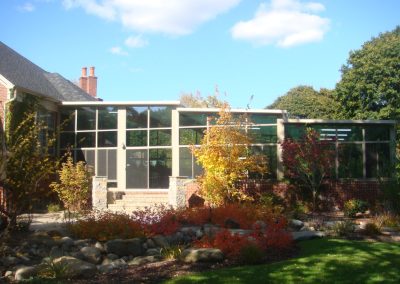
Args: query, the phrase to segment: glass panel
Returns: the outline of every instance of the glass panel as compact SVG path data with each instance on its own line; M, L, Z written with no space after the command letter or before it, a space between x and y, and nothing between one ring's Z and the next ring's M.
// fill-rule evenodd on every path
M98 150L97 170L97 175L99 176L106 177L107 175L107 150Z
M147 188L148 174L148 163L147 150L126 150L126 188Z
M366 146L366 174L368 178L387 177L391 177L390 148L390 144L386 143L378 144L371 144L367 143Z
M317 124L315 125L311 125L311 127L319 132L321 136L321 139L326 139L330 140L335 139L338 141L363 141L362 131L362 127L358 126L344 125L333 124L329 124L321 125Z
M60 135L60 148L64 148L73 147L75 146L75 133L73 132L62 132Z
M286 124L284 125L285 131L285 138L289 138L295 140L300 140L305 134L305 126L301 124Z
M151 107L150 110L150 126L151 128L162 127L171 127L171 122L172 108L170 107Z
M98 147L116 147L117 145L117 131L107 131L103 132L98 132Z
M179 157L179 175L182 176L193 177L192 162L192 154L189 148L183 147L180 148Z
M61 130L66 131L74 131L75 129L75 109L67 108L62 108L60 114L60 121L61 125L60 126Z
M89 107L83 107L77 109L77 129L80 130L95 130L96 124L96 112L95 108Z
M214 113L209 113L211 112L203 113L197 113L180 112L179 115L179 120L180 126L206 126L207 124L207 117L214 117L217 115Z
M180 129L179 132L179 144L182 145L197 145L201 144L201 141L204 135L204 130L205 132L206 128L196 128L192 129Z
M48 111L44 109L42 109L38 111L38 117L39 121L43 123L45 127L47 127L48 130L55 130L56 120L56 113Z
M98 129L117 129L118 127L118 108L116 107L101 107L99 108L98 109Z
M338 152L339 158L339 178L363 178L363 158L362 145L354 144L339 144Z
M171 130L150 130L150 146L170 146L171 144Z
M147 128L148 122L147 124L148 108L146 107L127 107L126 110L126 116L127 114L126 121L126 128Z
M78 132L77 135L77 147L80 148L91 147L95 147L95 132Z
M147 146L147 130L139 130L133 131L127 131L126 136L126 145L131 147L138 146Z
M368 141L389 141L390 139L390 126L384 125L370 125L365 127L365 133L366 137L365 140Z
M276 124L278 116L269 114L251 114L249 117L250 122L257 124ZM280 119L283 116L279 116Z
M116 180L116 150L108 149L106 150L98 150L97 171L97 175L100 176L105 176L110 180Z
M250 173L250 177L253 178L271 178L275 179L277 176L277 147L275 146L268 146L264 145L266 146L252 146L251 149L251 153L256 154L261 154L266 156L267 158L268 172L262 176L259 174Z
M93 150L76 150L75 153L75 160L76 162L80 161L84 161L87 165L89 169L90 172L94 174L95 172L95 151Z
M108 151L108 159L107 163L108 167L108 179L111 180L116 180L117 178L117 150L110 150L112 149L106 151Z
M250 127L249 128L249 134L253 140L254 143L276 143L277 141L277 127L275 126L252 126Z
M149 173L149 188L160 188L167 189L169 186L169 177L172 173L172 149L149 149L149 168L150 166Z

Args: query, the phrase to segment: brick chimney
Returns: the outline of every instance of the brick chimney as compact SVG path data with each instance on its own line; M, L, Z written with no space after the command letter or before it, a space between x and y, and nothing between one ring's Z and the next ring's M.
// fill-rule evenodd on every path
M83 67L82 70L82 74L79 80L79 85L81 89L82 89L95 98L97 97L97 78L95 75L95 67L90 67L89 76L87 76L87 67Z

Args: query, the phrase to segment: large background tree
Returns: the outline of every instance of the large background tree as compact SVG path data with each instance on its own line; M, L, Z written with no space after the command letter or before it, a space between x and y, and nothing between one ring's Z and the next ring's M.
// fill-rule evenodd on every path
M284 95L278 98L274 103L267 107L269 109L280 109L287 110L290 118L302 118L325 119L334 119L336 116L337 105L333 97L332 91L327 89L321 89L320 92L316 91L313 87L300 85L291 89Z
M336 94L342 108L340 108L343 118L352 119L396 119L400 118L400 25L392 31L380 34L378 37L372 39L364 44L361 49L355 51L351 51L347 63L341 68L342 76L341 80L336 87Z

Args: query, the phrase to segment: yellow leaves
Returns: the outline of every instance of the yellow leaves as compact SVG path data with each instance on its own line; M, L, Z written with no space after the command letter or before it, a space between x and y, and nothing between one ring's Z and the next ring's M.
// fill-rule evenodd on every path
M84 162L80 161L75 164L70 154L66 156L67 158L66 162L62 163L62 167L58 172L59 182L53 182L50 186L58 195L61 200L66 208L76 210L82 210L88 205L88 201L90 196L90 189L91 185L90 178L91 176Z
M199 182L201 186L201 192L205 199L214 204L218 205L228 201L237 201L246 200L249 198L241 189L236 187L236 183L241 180L247 178L249 172L263 173L267 172L266 159L264 156L250 154L249 147L252 141L246 131L248 122L246 117L233 117L228 105L224 105L219 112L219 117L215 119L215 124L208 126L204 136L200 147L192 147L192 151L204 170L204 175L199 178Z

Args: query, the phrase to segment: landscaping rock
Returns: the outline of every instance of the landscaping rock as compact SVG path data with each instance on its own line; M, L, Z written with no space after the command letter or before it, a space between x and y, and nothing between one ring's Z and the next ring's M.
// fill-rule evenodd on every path
M252 225L252 229L255 230L265 230L267 226L265 222L260 220L258 221L257 221Z
M4 266L10 266L15 265L20 263L21 261L18 257L12 256L8 256L0 258L0 262L3 263Z
M130 261L129 260L128 265L143 265L149 263L160 261L163 258L159 255L154 255L150 256L140 256L133 258L134 259Z
M101 250L95 247L83 247L80 251L83 255L85 260L93 264L99 264L101 261L102 259Z
M157 247L156 246L154 242L150 237L148 240L147 238L146 244L148 249L153 248Z
M94 247L98 249L102 252L106 251L105 250L103 244L99 242L96 242L94 246Z
M250 235L252 232L252 230L236 229L229 229L229 231L230 231L232 235L236 235L243 236Z
M229 218L227 218L224 223L225 227L231 229L240 229L240 224L233 219Z
M289 223L289 227L297 231L299 231L304 225L304 223L302 221L294 219L291 219Z
M204 224L203 227L204 234L210 237L216 236L214 235L219 232L222 229L218 226L216 226L212 224Z
M119 256L115 254L111 253L109 253L108 255L107 253L107 258L111 260L115 260L119 258Z
M163 248L167 248L171 246L170 245L164 236L159 235L155 235L157 236L152 237L152 239L156 246Z
M28 279L36 275L38 271L37 267L35 266L25 266L27 267L22 267L16 270L15 275L15 279L16 281L20 281Z
M325 233L320 231L301 231L299 232L292 232L293 240L298 241L307 240L324 237L325 235Z
M54 259L57 258L64 256L64 250L56 246L55 246L53 247L52 247L50 251L49 256Z
M147 256L161 255L160 254L160 250L155 248L150 248L152 249L148 249L145 254Z
M139 238L135 238L133 239L129 239L125 240L117 239L109 241L105 243L105 251L108 253L112 253L117 255L121 257L124 256L130 255L134 256L138 256L142 255L143 251L142 244L141 240Z
M196 231L201 230L201 227L199 226L187 226L180 228L180 230L179 231L183 233L188 234L193 233L194 235Z
M207 262L217 262L222 261L224 257L222 251L218 249L212 248L201 248L197 249L191 248L183 251L181 256L181 260L184 262L188 263Z
M76 258L69 256L64 256L53 260L54 264L60 264L61 266L65 266L66 270L67 277L70 278L78 277L82 277L86 278L91 277L97 272L97 269L95 265Z

